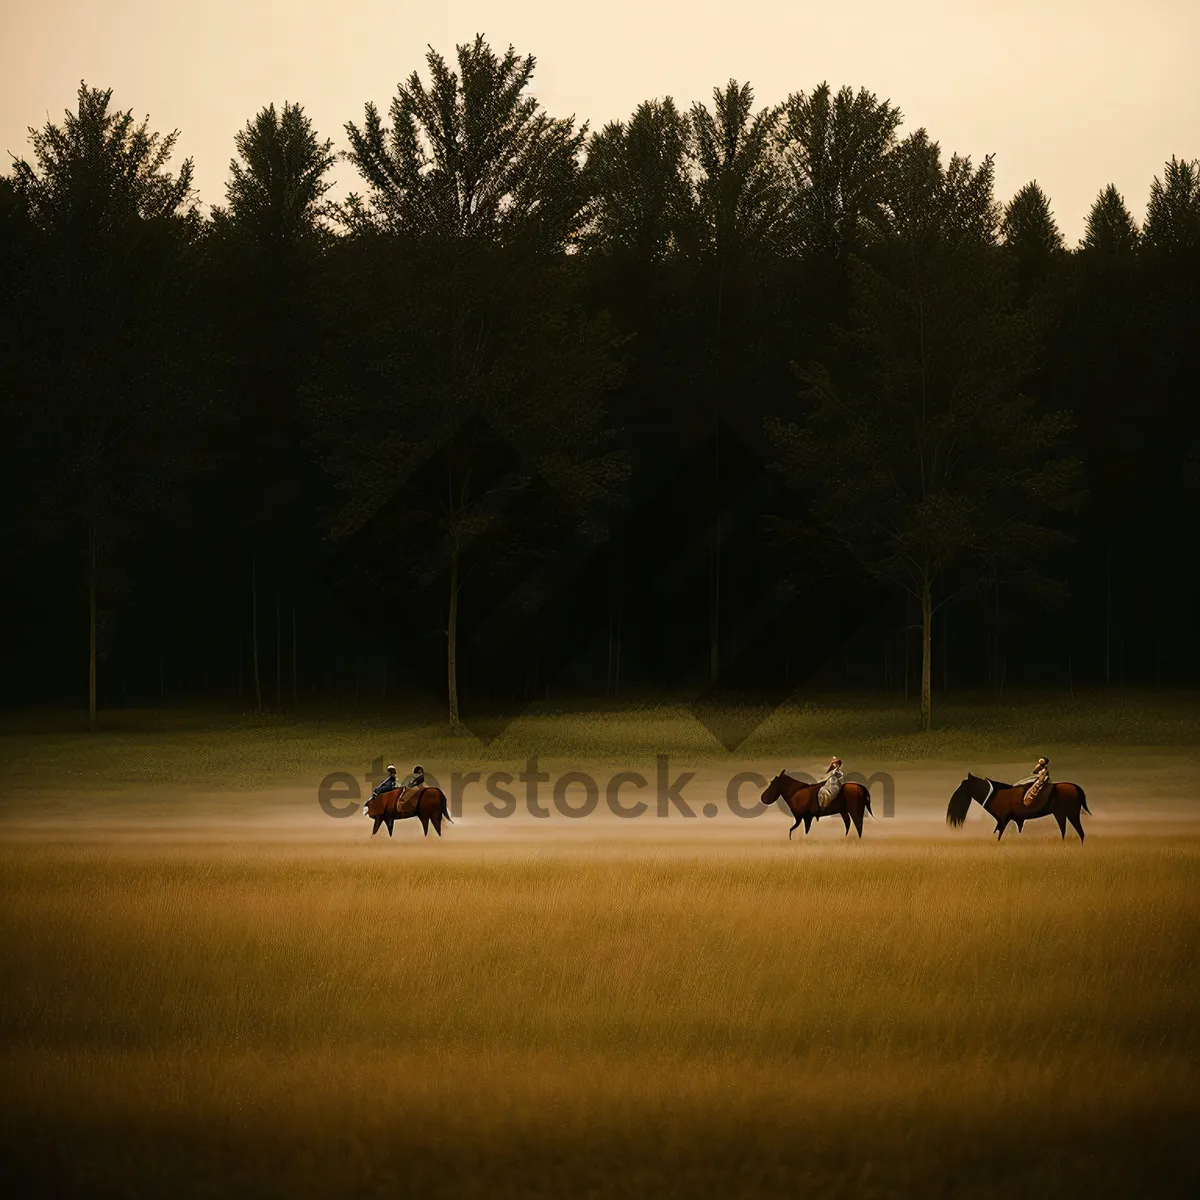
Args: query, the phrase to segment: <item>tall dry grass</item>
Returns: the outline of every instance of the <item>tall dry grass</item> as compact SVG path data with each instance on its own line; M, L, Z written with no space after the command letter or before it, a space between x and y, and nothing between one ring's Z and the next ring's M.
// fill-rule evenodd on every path
M1196 1119L1200 846L1194 839L1143 839L1068 846L905 845L823 854L524 854L492 859L320 853L300 847L7 846L0 850L0 1032L9 1076L0 1109L9 1164L23 1186L101 1194L473 1194L768 1194L812 1188L868 1194L1064 1194L1191 1190Z

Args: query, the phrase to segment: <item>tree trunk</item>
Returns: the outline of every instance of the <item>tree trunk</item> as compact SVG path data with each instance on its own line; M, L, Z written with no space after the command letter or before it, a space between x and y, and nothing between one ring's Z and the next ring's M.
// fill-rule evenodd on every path
M297 647L296 610L294 602L292 608L292 644L291 648L292 670L292 701L294 710L298 705Z
M96 583L97 533L94 523L89 528L89 570L88 579L89 615L89 730L94 732L98 726L97 703L97 612Z
M948 619L944 615L942 624L943 638L943 652L942 657L943 679L943 697L947 696L949 691L948 658Z
M253 671L257 711L261 714L263 706L258 647L257 624L257 590L256 557L252 557L252 651Z
M458 608L458 551L456 546L451 552L450 571L450 585L447 630L447 657L449 721L452 732L457 732L460 728L459 703L457 673L457 630Z
M722 256L718 277L716 313L716 365L712 415L713 423L714 471L711 486L713 501L713 519L710 550L710 587L709 606L710 628L710 684L717 683L720 673L720 589L722 534L721 509L721 455L720 438L721 406L723 391L723 354L722 331L724 277L725 270L724 260Z
M710 683L715 684L718 680L720 672L720 568L721 546L721 523L720 514L718 511L714 516L710 557ZM719 469L719 450L718 452L718 471Z
M613 696L615 700L619 698L622 639L622 607L619 605L616 618L615 655L613 681Z
M618 630L621 599L620 590L620 565L617 558L615 539L610 545L609 566L608 644L605 694L607 699L616 695L616 686L618 643Z
M1111 685L1112 608L1111 553L1110 547L1106 563L1106 605L1105 628L1105 651L1104 655L1105 667L1105 680L1106 686Z
M278 589L276 595L276 709L282 709L282 654L281 631L281 601Z
M932 609L932 583L927 579L922 583L922 667L921 690L921 729L926 732L931 731L932 717L932 703L931 686L932 682L931 661Z

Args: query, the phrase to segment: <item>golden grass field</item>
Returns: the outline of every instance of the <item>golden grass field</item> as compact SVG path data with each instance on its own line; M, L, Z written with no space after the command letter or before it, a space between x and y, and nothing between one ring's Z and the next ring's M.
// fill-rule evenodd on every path
M1195 1133L1200 1112L1200 824L1193 824L1192 750L1098 749L1087 845L1039 827L995 845L983 819L952 835L939 821L954 768L933 763L900 779L896 820L870 823L861 843L822 822L807 841L788 842L782 815L681 828L666 822L487 822L472 806L440 843L403 822L390 842L357 820L325 820L306 791L272 797L266 822L249 820L249 790L216 800L150 788L135 765L122 795L118 753L99 742L110 789L90 807L56 807L52 785L37 789L25 732L5 744L5 803L0 812L0 1016L5 1077L0 1122L10 1195L760 1196L782 1194L1040 1196L1192 1195L1200 1177ZM56 762L91 760L87 738L48 733L39 750ZM1146 807L1147 758L1174 780L1162 808ZM196 761L220 761L219 747L201 739ZM1025 750L993 745L997 762Z

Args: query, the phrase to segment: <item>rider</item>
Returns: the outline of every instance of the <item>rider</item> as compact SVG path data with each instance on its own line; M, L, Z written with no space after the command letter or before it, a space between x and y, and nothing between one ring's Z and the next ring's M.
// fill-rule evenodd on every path
M821 785L818 795L819 807L826 808L835 800L842 788L843 781L842 760L834 755L830 761L826 778L821 781Z
M1049 783L1049 759L1045 757L1039 757L1031 775L1018 781L1013 787L1028 786L1024 799L1024 805L1028 807L1034 803L1038 796Z
M413 770L399 785L402 790L425 787L425 774L422 766L416 765Z
M373 789L373 795L379 795L397 789L398 786L396 777L397 773L397 768L393 765L388 765L387 770L388 774L384 781Z

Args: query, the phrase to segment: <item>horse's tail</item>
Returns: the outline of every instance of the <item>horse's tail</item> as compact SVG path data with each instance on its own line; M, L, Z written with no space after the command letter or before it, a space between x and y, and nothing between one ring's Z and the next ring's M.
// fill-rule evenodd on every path
M1078 794L1082 810L1090 815L1092 815L1089 807L1088 807L1086 795L1083 788L1076 783L1075 787Z
M454 823L452 816L450 814L447 803L447 799L445 793L439 789L441 796L441 815L452 823Z
M864 784L860 787L862 787L864 794L865 811L872 816L872 819L875 819L871 805L871 798L869 788Z

